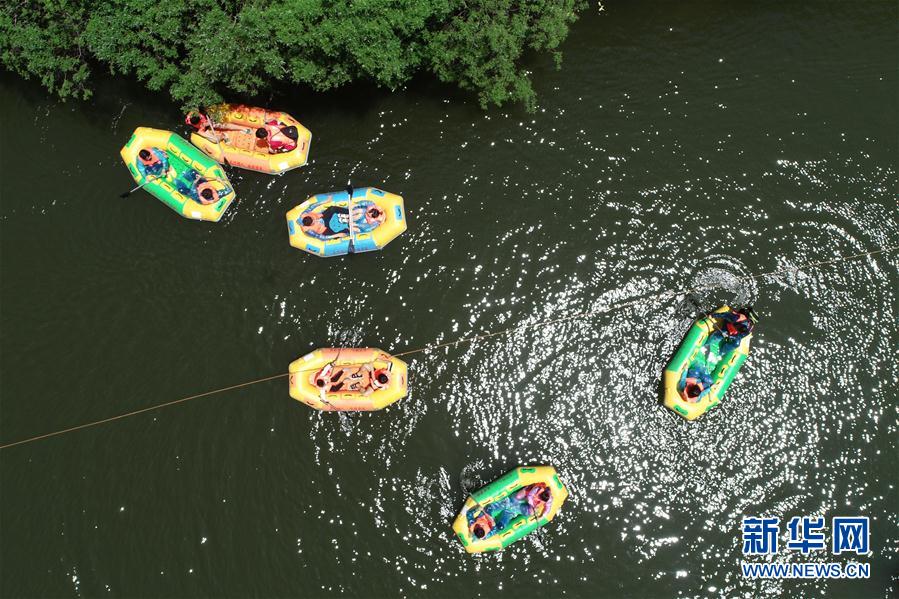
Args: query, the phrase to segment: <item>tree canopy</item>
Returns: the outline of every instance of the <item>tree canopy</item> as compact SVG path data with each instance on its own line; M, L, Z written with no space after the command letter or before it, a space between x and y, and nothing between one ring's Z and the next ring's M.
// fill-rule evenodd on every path
M535 95L521 58L526 51L550 52L560 59L558 48L586 1L582 0L13 0L0 16L0 60L7 69L27 78L35 78L59 97L89 98L91 72L103 68L115 75L134 76L152 90L165 90L185 107L214 104L230 93L256 94L279 82L325 90L363 79L394 90L421 70L476 94L482 106L514 101L533 107Z

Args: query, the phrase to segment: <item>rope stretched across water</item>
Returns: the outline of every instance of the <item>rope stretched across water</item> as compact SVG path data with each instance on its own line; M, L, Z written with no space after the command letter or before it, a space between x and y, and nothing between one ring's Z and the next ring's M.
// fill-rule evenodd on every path
M554 319L522 324L483 334L458 339L454 341L432 344L392 354L397 357L457 346L538 327L547 327L562 323L617 311L651 300L688 295L692 293L723 288L721 284L708 284L681 290L669 290L613 304L597 309L585 311ZM269 376L204 392L110 417L0 445L0 450L68 433L200 398L289 376L289 372ZM789 274L846 262L873 255L893 252L899 249L899 245L843 256L833 259L811 262L798 266L738 277L738 281L749 281L784 274Z

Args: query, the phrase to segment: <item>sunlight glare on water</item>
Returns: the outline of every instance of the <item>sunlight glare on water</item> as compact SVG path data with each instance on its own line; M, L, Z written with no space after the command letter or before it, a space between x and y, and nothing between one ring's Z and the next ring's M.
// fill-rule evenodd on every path
M57 103L24 82L3 78L2 101L32 118L39 135L4 157L2 177L3 441L13 440L284 371L289 362L317 347L370 346L397 353L587 312L597 314L409 355L409 396L380 413L320 414L290 399L282 379L3 452L3 540L4 596L342 596L363 597L634 596L885 595L899 546L896 496L898 255L883 253L816 269L796 270L803 265L897 245L895 4L878 2L749 7L609 2L603 16L589 10L566 41L561 72L535 58L532 68L540 104L533 115L514 107L481 111L467 95L420 82L399 93L274 97L314 132L309 165L278 178L230 170L240 198L215 227L184 221L145 194L116 199L130 184L117 149L136 125L176 127L182 117L159 97L105 83L90 106ZM767 515L869 515L872 519L872 579L864 581L749 581L739 574L741 517ZM694 423L684 421L660 405L660 375L695 317L724 303L754 305L761 318L749 358L720 406ZM380 253L324 260L289 247L283 213L315 193L345 188L348 180L404 195L410 229ZM466 496L520 464L553 464L571 494L555 521L500 553L467 556L450 527ZM40 154L58 176L51 181L32 159ZM777 560L804 559L786 551Z

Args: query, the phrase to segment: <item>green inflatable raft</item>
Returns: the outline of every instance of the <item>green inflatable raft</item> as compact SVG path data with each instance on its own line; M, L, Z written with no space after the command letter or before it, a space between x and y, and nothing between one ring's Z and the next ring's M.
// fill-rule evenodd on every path
M121 156L135 181L145 190L184 217L198 220L218 222L235 197L235 192L222 168L219 164L181 137L170 131L139 127L121 150ZM200 196L200 185L209 193L208 199ZM141 155L142 150L155 164L149 165Z
M453 529L467 552L474 553L500 550L524 537L552 520L560 510L569 493L553 467L545 466L519 467L471 494L453 524ZM524 500L516 499L516 495L521 490L525 496L532 490L536 493L547 491L547 500L527 508ZM489 534L478 539L473 531L481 522ZM500 514L505 508L512 517L505 518Z
M710 314L696 320L663 373L664 405L687 420L694 420L719 404L748 356L754 325L758 319L751 307L739 311L733 310L728 306L723 306ZM738 344L728 331L737 328L748 330L740 335ZM729 324L733 314L742 319L742 323Z

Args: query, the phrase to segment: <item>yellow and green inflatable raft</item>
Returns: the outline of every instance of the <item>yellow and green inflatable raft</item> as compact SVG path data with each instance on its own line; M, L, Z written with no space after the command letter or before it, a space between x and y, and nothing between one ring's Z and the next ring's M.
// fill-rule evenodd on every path
M743 337L735 348L727 349L725 344L721 343L721 335L712 335L727 325L718 315L732 311L729 306L723 306L710 314L696 320L663 373L664 405L687 420L694 420L718 405L748 356L752 337L752 331ZM690 367L702 368L708 372L712 381L710 391L695 402L687 402L681 394L685 374ZM750 310L753 322L755 321L754 313Z
M560 510L569 493L552 466L517 467L469 496L453 524L453 529L468 553L476 553L501 550L541 527L553 519ZM510 520L503 529L497 530L481 539L476 538L471 531L472 524L485 513L490 514L497 504L508 498L513 498L521 489L542 483L549 488L552 499L548 509L544 509L541 513L529 515L519 515Z
M187 141L171 131L139 127L121 150L121 156L136 183L145 184L143 188L182 216L192 219L215 222L219 221L227 208L235 198L235 192L221 166ZM207 204L202 203L189 194L197 174L205 178L218 194L217 201ZM164 161L168 169L160 175L148 174L137 155L143 149L150 151Z

